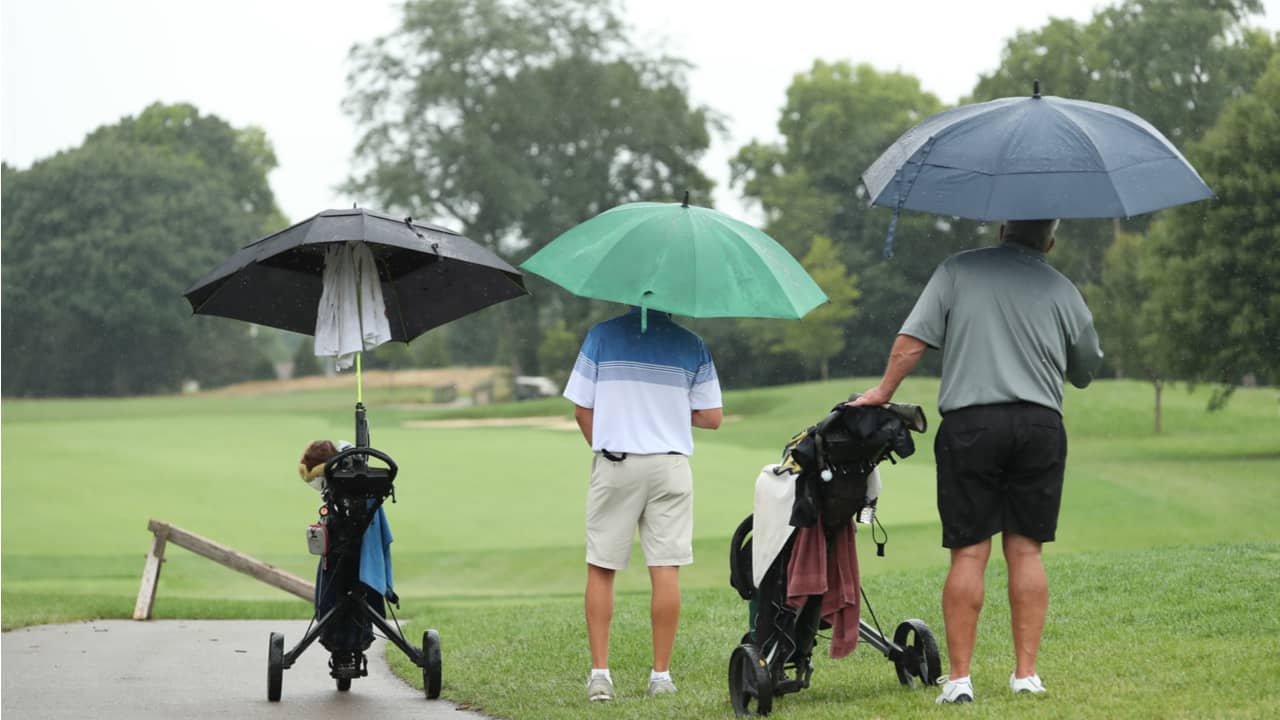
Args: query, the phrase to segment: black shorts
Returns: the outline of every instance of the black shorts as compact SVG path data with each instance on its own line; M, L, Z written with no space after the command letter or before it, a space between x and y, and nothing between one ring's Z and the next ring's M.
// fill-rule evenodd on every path
M945 413L934 442L937 468L937 504L943 531L943 547L958 548L977 544L999 532L1013 532L1044 543L1054 540L1060 507L1068 442L1060 416L1055 410L1029 402L969 407Z

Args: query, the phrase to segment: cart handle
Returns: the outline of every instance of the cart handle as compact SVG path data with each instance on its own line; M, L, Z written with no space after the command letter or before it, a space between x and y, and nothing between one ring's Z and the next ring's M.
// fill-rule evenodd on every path
M340 462L350 457L358 455L367 457L372 456L387 464L389 472L388 481L393 482L398 472L398 466L390 456L376 449L367 447L352 447L341 451L326 462L324 468L324 474L327 480L332 480L332 474Z

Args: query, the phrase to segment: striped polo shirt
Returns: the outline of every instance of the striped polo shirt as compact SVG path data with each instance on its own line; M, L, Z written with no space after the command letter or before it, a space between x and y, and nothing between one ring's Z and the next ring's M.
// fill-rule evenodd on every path
M586 336L563 395L580 407L593 409L592 450L641 454L679 453L687 456L693 453L691 411L722 408L721 391L712 357L700 337L672 321L668 313L648 310L647 331L641 332L640 310L634 307L630 312L593 326Z

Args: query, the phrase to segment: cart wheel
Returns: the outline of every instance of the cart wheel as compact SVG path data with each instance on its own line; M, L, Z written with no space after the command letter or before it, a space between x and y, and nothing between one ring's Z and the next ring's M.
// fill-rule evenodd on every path
M269 642L267 688L268 701L277 702L281 699L283 669L284 637L281 633L271 633Z
M424 691L428 699L435 699L439 697L441 690L442 666L440 643L440 637L437 631L433 629L428 629L423 633L422 647L424 659L422 670L423 674Z
M339 692L346 692L350 690L352 683L351 678L338 678L336 681L336 687Z
M760 657L759 650L752 644L741 644L733 652L729 663L728 680L732 705L736 715L743 716L752 714L751 705L754 698L755 704L755 713L761 716L766 716L771 712L773 695L773 682L766 662Z
M913 679L918 677L925 687L934 686L941 673L941 664L936 640L928 625L921 620L909 619L900 624L894 633L894 643L904 649L902 657L895 662L896 670L900 682L906 686L913 686Z

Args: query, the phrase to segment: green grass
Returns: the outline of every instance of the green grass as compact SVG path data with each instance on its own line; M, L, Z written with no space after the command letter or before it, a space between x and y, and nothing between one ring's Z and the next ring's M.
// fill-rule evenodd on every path
M1275 677L1280 661L1239 626L1224 626L1221 641L1181 635L1179 622L1153 627L1155 645L1177 661L1154 666L1155 680L1121 672L1121 663L1148 663L1087 613L1127 603L1140 621L1182 613L1184 607L1162 591L1186 579L1193 608L1227 618L1249 603L1219 601L1240 591L1280 597L1275 574L1280 517L1280 396L1275 389L1241 389L1221 413L1204 412L1208 391L1166 390L1164 434L1151 433L1151 386L1132 382L1103 382L1065 397L1070 452L1059 539L1047 549L1055 603L1046 648L1046 680L1061 684L1089 665L1105 669L1109 689L1145 699L1152 684L1173 694L1165 711L1145 712L1140 704L1096 716L1252 715L1267 696L1244 690L1245 705L1204 705L1198 674ZM148 543L147 518L163 519L308 578L315 569L303 546L303 528L314 519L319 497L297 479L295 465L303 447L314 438L351 438L351 391L323 391L254 397L212 395L106 400L5 401L1 409L2 626L130 616ZM571 414L561 399L461 410L414 408L387 391L367 398L374 445L395 457L401 467L397 505L391 505L396 581L407 618L439 628L445 640L446 694L512 717L545 717L539 705L577 700L586 662L581 614L583 574L582 516L589 456L577 432L534 427L430 428L405 426L408 419ZM670 716L684 716L685 703L714 715L723 703L722 672L744 609L727 585L727 536L750 508L754 478L762 465L776 460L785 441L869 379L846 380L727 393L725 426L696 434L695 564L681 573L686 599L677 667L683 691ZM911 378L897 396L929 408L930 432L917 438L917 455L881 470L886 481L880 513L891 534L886 559L864 550L863 573L877 608L894 620L916 614L941 629L936 597L945 565L934 505L932 439L937 380ZM171 545L154 610L158 617L306 617L309 605ZM925 712L926 700L897 691L887 664L863 652L831 668L851 667L853 686L822 665L812 690L779 701L788 714L815 702L812 717L827 717L851 699L869 716ZM646 577L638 557L620 579L614 672L647 668ZM980 670L994 686L979 691L994 699L1006 672L1004 621L994 606L985 618L979 661L999 664ZM509 676L490 670L478 659L513 645L548 659ZM1179 557L1195 557L1202 571L1206 546L1232 561L1205 576L1230 588L1181 574ZM992 703L973 713L1022 713L1025 707ZM1094 571L1109 579L1105 584L1076 586ZM1073 715L1055 700L1046 715Z
M963 709L935 707L936 689L902 688L890 663L868 645L839 661L826 658L826 642L820 642L810 689L774 700L775 716L798 720L861 717L905 717L1134 718L1270 717L1280 699L1280 686L1271 681L1280 665L1280 619L1273 607L1280 581L1280 544L1189 546L1123 553L1091 553L1052 558L1048 564L1054 594L1038 666L1051 692L1049 696L1011 698L1006 685L1013 661L1008 632L1009 619L1002 564L993 563L988 572L988 594L972 671L979 702ZM729 654L746 628L746 605L733 591L705 588L685 592L673 674L681 692L652 702L643 697L649 664L647 596L639 592L619 596L615 613L610 661L619 698L605 710L584 701L586 643L579 597L471 603L437 601L416 615L422 623L441 629L446 695L498 717L732 718L725 681ZM883 573L866 587L885 631L891 635L898 622L913 616L924 616L941 636L936 607L945 570ZM421 673L397 653L388 655L406 679Z

